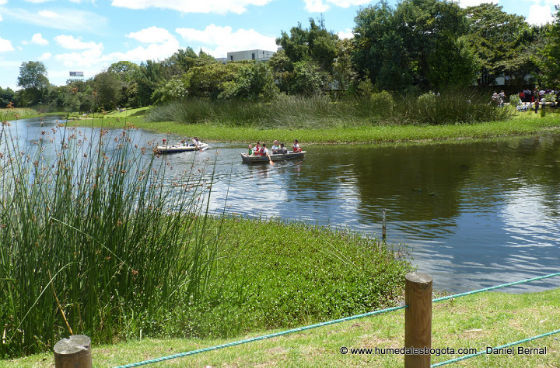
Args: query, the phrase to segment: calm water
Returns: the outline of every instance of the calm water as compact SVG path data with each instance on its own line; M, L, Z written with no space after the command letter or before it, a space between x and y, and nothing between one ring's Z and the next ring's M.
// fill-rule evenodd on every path
M177 172L193 167L207 170L215 163L215 181L211 203L212 211L234 213L252 217L274 217L350 229L380 237L382 210L387 209L387 230L389 243L405 244L418 270L432 274L436 288L454 292L467 290L560 271L560 136L545 135L534 138L516 138L478 143L398 146L370 146L304 147L308 152L304 160L270 165L243 165L239 153L245 151L245 145L211 144L210 150L200 153L184 153L161 157ZM12 123L11 130L17 134L20 147L30 147L42 132L54 126L55 121L26 120ZM178 138L136 130L132 137L140 144L153 144L167 137L172 143ZM534 290L560 286L559 278L509 290L517 291ZM77 130L88 137L92 132L85 127Z

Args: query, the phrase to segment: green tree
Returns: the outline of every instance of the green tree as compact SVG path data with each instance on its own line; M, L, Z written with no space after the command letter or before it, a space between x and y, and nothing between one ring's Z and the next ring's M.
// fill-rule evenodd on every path
M266 63L253 63L244 65L239 71L237 75L234 79L223 84L223 92L218 96L221 98L238 98L254 100L271 100L278 92L278 88L275 84L272 69Z
M479 84L488 86L494 84L496 77L503 75L514 77L513 81L522 84L524 76L529 73L535 73L536 69L533 53L530 46L535 40L535 34L522 16L507 13L503 11L501 5L485 3L478 6L470 7L465 10L470 21L469 30L466 40L476 56L480 61L480 67Z
M544 79L544 81L549 87L560 88L560 11L560 7L556 7L557 12L554 23L548 27L546 34L546 42L540 54L541 58L540 65Z
M328 74L321 70L321 69L317 64L312 61L299 61L294 64L294 71L289 84L290 86L290 93L308 96L319 95L323 93L327 86L329 81Z
M111 110L116 107L121 97L122 87L122 82L115 73L107 72L103 72L96 75L93 80L95 104L97 109Z
M314 60L324 71L331 71L333 62L337 54L337 48L338 36L331 32L327 31L322 20L317 24L314 19L309 19L310 25L309 29L303 29L301 23L296 27L292 27L289 34L283 31L280 38L276 39L277 44L282 46L286 56L294 63L307 60Z
M38 61L30 61L28 62L23 62L20 67L20 70L17 82L19 86L23 88L24 90L22 94L22 103L25 105L33 105L44 102L42 100L44 95L47 94L47 89L49 85L49 81L47 77L47 71L43 63Z
M9 103L14 101L15 96L15 92L11 89L8 87L4 89L0 87L0 108L5 108Z
M362 78L367 76L378 89L401 90L416 88L423 90L448 87L448 85L467 85L474 78L473 67L475 60L467 50L464 42L457 40L467 33L467 19L459 6L453 3L437 0L404 0L394 9L383 1L374 6L362 9L355 18L353 60ZM448 76L461 76L460 79L449 80Z

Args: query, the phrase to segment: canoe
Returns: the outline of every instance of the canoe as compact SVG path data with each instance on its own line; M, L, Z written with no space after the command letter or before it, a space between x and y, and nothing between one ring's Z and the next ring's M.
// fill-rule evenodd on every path
M155 153L162 154L175 153L195 151L199 151L197 150L203 151L207 149L209 147L208 144L202 142L198 144L198 147L193 144L185 145L162 146L158 146L154 149Z
M295 159L303 159L306 151L297 152L293 152L289 151L288 153L284 154L270 154L270 159L273 161L279 161ZM241 153L243 163L264 163L269 162L268 156L250 156L245 153Z

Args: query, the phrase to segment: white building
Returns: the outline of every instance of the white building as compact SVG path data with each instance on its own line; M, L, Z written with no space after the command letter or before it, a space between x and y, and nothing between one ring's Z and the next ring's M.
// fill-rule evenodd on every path
M275 53L274 51L270 51L258 49L248 50L231 52L227 52L227 61L229 62L244 61L248 60L263 61L268 61Z

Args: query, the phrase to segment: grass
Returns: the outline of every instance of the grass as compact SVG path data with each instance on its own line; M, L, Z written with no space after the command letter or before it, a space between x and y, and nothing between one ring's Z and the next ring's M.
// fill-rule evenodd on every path
M23 119L40 116L40 114L37 111L29 108L0 108L0 122L11 120Z
M397 348L403 346L404 310L381 315L365 318L276 338L176 359L153 365L155 367L209 366L214 367L271 367L275 366L296 367L338 367L342 366L363 367L403 367L403 357L398 355L341 355L339 349L343 346L350 348ZM450 347L456 349L468 347L483 350L488 346L494 347L558 329L560 289L543 292L522 294L486 293L434 304L432 330L432 348ZM109 367L230 342L234 339L137 339L129 342L112 345L94 345L92 353L94 367ZM449 367L502 368L557 367L560 360L560 335L554 335L520 345L527 347L547 347L547 355L484 355L453 364ZM52 352L14 360L0 361L0 367L16 366L21 367L50 367L53 360ZM460 355L432 356L432 363L445 361ZM278 330L248 334L242 337L252 337Z
M50 349L59 338L71 332L89 334L95 341L108 343L141 335L153 337L177 337L234 336L256 330L287 327L357 313L395 303L401 293L404 274L410 269L408 261L377 241L348 232L279 221L256 221L234 217L211 217L207 215L207 187L211 181L211 164L208 182L196 173L174 173L156 156L143 154L143 148L134 146L125 131L109 138L106 130L100 136L82 137L79 132L69 128L62 142L56 143L55 135L49 131L35 143L35 148L21 152L3 129L0 186L0 316L3 337L0 341L0 357L14 357Z
M129 118L114 118L96 119L70 122L74 125L113 128L120 128L131 125L143 129L174 134L181 136L197 136L207 141L249 142L260 141L270 142L276 139L286 142L290 142L296 138L305 144L315 143L324 144L369 143L431 141L475 139L534 134L546 131L560 131L560 117L558 113L548 113L545 117L541 117L531 112L525 112L506 120L467 124L417 125L365 125L349 127L335 127L320 129L300 129L270 128L264 129L252 127L222 125L211 123L189 124L168 121L164 122L147 122L140 116Z

